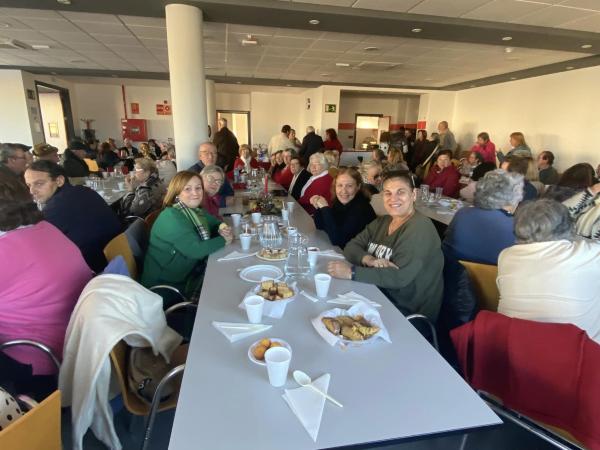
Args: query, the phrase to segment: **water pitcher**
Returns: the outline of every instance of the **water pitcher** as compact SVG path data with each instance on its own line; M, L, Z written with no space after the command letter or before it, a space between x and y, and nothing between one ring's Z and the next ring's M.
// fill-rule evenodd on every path
M307 243L308 241L306 237L298 233L298 234L289 237L288 255L285 266L285 272L287 276L304 276L310 274L310 267L308 259Z

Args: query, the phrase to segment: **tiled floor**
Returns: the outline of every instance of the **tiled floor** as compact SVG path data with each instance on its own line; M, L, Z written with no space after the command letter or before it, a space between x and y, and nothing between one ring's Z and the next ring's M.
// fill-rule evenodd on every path
M471 433L467 439L466 450L550 450L555 448L510 423L493 429L482 430ZM378 447L383 450L441 450L460 449L462 438L460 434ZM141 419L134 421L130 430L128 413L122 412L115 417L116 428L123 446L123 450L138 450L143 432L143 423ZM172 411L159 414L157 418L149 447L150 450L167 450L174 415ZM72 450L70 434L71 429L69 411L63 410L63 442L64 450ZM84 440L84 450L106 450L105 446L96 439L89 431ZM197 449L202 450L211 450L199 443ZM248 448L248 450L261 450Z

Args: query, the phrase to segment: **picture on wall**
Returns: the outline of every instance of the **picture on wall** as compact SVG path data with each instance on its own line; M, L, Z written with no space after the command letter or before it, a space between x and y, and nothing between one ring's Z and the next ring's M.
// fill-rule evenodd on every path
M58 138L59 136L59 130L58 123L56 122L49 122L48 125L49 134L51 138Z

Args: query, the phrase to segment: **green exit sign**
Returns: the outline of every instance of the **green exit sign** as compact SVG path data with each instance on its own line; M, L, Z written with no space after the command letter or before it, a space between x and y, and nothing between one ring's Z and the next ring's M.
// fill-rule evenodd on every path
M336 104L325 104L325 112L331 113L335 113L336 111Z

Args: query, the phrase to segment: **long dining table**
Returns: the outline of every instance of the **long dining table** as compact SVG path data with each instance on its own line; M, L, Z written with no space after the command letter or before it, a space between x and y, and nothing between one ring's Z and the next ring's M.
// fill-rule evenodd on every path
M169 445L169 450L224 449L282 450L338 448L360 444L375 446L452 432L462 432L503 423L457 373L393 305L376 286L348 280L332 279L328 299L352 290L382 305L379 311L392 343L379 340L364 346L344 349L330 346L313 328L311 320L324 311L338 307L321 300L313 302L301 295L288 304L282 319L263 318L262 323L272 325L271 329L231 343L212 326L213 321L246 323L246 313L238 307L246 293L255 285L239 278L239 270L255 264L267 264L254 256L230 261L217 261L234 250L241 251L238 240L209 257L198 307ZM301 369L314 379L326 373L331 375L328 393L345 405L342 409L326 401L317 438L314 442L282 397L284 390L298 387L291 376L291 371ZM285 339L291 346L292 358L287 382L283 388L274 388L269 384L266 368L249 361L248 346L264 337ZM333 248L324 232L315 229L312 218L296 203L288 221L308 238L309 244L324 250ZM312 275L298 282L297 288L316 296ZM237 197L223 213L243 212L242 200ZM320 255L313 273L324 272L330 259ZM258 243L254 243L250 253L259 250ZM283 269L284 262L269 262Z

